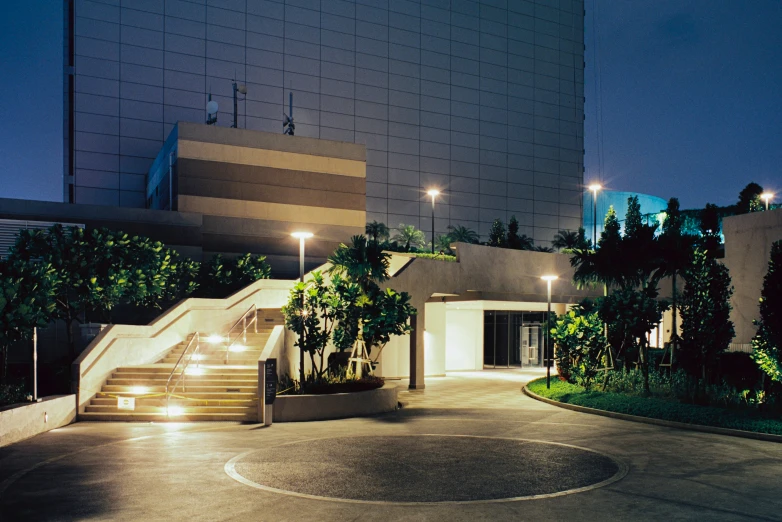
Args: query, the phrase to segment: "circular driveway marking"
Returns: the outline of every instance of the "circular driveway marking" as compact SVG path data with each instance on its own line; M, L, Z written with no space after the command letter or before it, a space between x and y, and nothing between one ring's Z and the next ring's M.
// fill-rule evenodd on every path
M234 479L246 485L270 492L317 500L354 503L404 505L492 503L548 498L582 492L605 486L622 479L628 473L628 467L613 457L591 449L555 442L517 438L462 435L424 434L416 435L351 436L300 440L242 453L226 463L225 472Z

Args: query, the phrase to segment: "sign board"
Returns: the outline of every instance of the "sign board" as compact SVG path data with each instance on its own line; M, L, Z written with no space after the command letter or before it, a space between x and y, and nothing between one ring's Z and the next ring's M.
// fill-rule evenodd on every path
M135 398L131 397L118 397L118 401L117 408L120 410L135 410Z
M265 376L264 403L267 405L272 405L275 401L277 390L277 362L275 358L266 359L265 366Z

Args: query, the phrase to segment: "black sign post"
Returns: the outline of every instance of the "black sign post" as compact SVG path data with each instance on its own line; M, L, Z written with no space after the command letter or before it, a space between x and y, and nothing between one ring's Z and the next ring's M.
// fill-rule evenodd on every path
M277 362L275 358L266 359L265 368L265 382L264 395L265 405L273 405L276 398L277 388Z

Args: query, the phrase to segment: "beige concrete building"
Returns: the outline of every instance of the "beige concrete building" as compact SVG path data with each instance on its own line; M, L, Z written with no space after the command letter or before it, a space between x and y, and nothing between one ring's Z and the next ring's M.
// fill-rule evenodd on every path
M723 233L725 237L725 257L723 261L730 271L734 292L731 302L732 306L731 319L735 327L734 349L749 351L749 344L756 331L753 321L759 319L759 300L764 278L768 270L768 265L772 242L782 240L782 208L770 211L753 213L728 217L723 220Z
M202 242L204 254L253 252L265 254L280 273L289 273L296 264L298 251L290 236L291 232L304 230L315 234L306 247L310 258L321 260L352 235L363 234L366 221L366 150L364 145L189 123L178 123L147 174L147 207L203 215Z

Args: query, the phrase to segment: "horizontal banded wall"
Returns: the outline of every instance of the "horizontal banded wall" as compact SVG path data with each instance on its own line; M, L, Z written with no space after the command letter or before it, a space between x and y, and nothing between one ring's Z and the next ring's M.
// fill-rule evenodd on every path
M322 262L339 243L348 241L350 236L363 233L366 220L366 151L363 145L180 122L178 130L176 181L177 187L177 211L203 214L203 247L205 252L243 253L252 252L267 255L277 272L289 270L282 267L293 266L293 271L297 270L298 242L290 236L291 232L302 230L311 232L316 236L307 242L307 257L313 265Z

